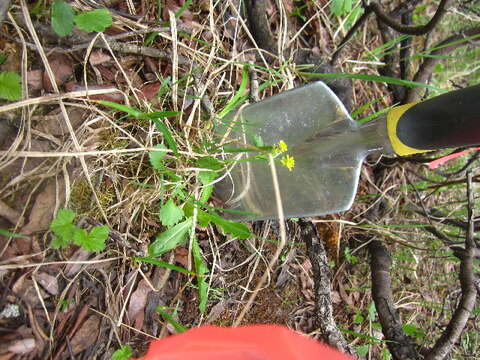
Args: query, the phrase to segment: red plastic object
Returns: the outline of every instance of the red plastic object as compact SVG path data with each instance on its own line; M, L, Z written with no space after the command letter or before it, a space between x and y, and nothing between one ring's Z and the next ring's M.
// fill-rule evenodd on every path
M213 326L206 326L192 329L184 333L151 342L147 355L138 360L311 360L352 360L353 358L317 341L310 339L284 327L275 325L254 325L234 328L225 328Z

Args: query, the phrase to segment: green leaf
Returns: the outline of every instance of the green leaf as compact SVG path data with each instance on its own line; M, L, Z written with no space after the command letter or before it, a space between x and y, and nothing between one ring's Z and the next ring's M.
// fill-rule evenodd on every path
M189 218L184 221L178 224L172 228L165 231L157 235L156 239L149 247L149 256L153 257L157 257L175 248L184 242L187 234L191 227L193 219Z
M18 238L29 239L29 237L24 235L11 232L4 229L0 229L0 235L5 237Z
M369 307L368 310L368 317L369 321L375 321L376 315L377 314L375 304L376 303L372 302Z
M264 145L265 147L264 142L261 136L257 134L254 134L253 137L253 142L254 146L259 147L263 147Z
M74 10L71 5L62 1L55 0L52 6L51 17L51 25L53 30L57 35L62 36L66 36L71 34L74 24Z
M141 118L144 114L140 111L131 107L113 102L102 100L98 100L97 102L102 105L121 111L125 112L131 116L135 118Z
M224 219L217 215L208 214L210 220L221 228L224 234L231 233L233 236L243 240L247 239L252 236L252 234L246 225L238 222L231 221Z
M178 115L178 112L174 111L162 111L158 112L153 112L146 114L145 114L141 117L147 118L151 120L163 118L172 117Z
M359 324L363 323L364 319L364 317L359 313L355 314L355 315L353 320L355 324Z
M167 151L150 151L149 154L149 159L151 164L154 169L158 170L162 170L164 169L163 160L166 155ZM158 144L154 146L154 148L163 150L167 150L167 148L162 144Z
M21 77L17 73L11 72L0 72L0 98L9 100L14 101L20 99L22 95L21 81Z
M215 170L219 170L223 167L221 162L214 157L208 156L209 157L204 157L197 160L197 167L208 169L209 170L199 171L198 178L204 187L201 194L199 201L203 203L207 202L213 192L214 187L211 183L217 178L218 174Z
M339 16L343 15L344 9L344 1L346 0L332 0L330 4L330 9L333 14L337 16Z
M212 170L219 170L223 168L222 162L221 162L217 159L211 156L204 156L206 157L202 157L197 160L196 165L197 167Z
M414 338L420 339L424 337L425 335L425 331L413 325L409 324L403 324L402 327L403 330L407 336Z
M133 354L131 347L127 345L123 345L120 349L116 350L112 355L112 360L128 360Z
M166 142L175 155L178 156L178 152L176 143L170 131L166 125L162 122L157 119L152 119L157 129L162 133L164 137Z
M222 111L218 114L218 118L221 119L227 115L229 113L237 106L241 104L242 102L246 100L243 95L246 89L248 82L249 77L248 72L248 65L244 65L242 73L242 78L241 83L237 92Z
M194 273L182 267L175 265L170 264L166 262L148 257L134 257L133 260L134 260L158 266L165 267L165 268L189 275L194 275Z
M74 234L77 227L72 223L76 215L72 210L62 209L58 211L55 219L51 222L50 227L55 236L52 242L52 247L56 249L60 248L64 248L68 247L73 240Z
M113 21L111 15L107 9L96 9L96 10L85 12L75 16L74 21L77 27L87 32L102 32L106 29L112 25Z
M207 213L201 209L197 208L197 226L202 228L208 226L211 220L211 216ZM194 205L191 203L187 203L184 207L184 211L186 216L188 217L192 217L193 215Z
M103 226L97 226L93 227L89 235L90 238L92 251L101 251L105 249L105 243L108 237L109 233L109 227L105 225Z
M199 294L199 309L201 314L205 313L206 308L206 304L208 299L208 284L204 275L208 273L209 269L205 264L203 260L201 250L198 243L196 238L194 236L192 243L192 253L194 261L196 273L197 273L197 283Z
M97 226L92 229L89 234L85 229L81 229L77 228L74 234L74 238L73 239L75 244L82 247L84 250L91 251L100 251L105 249L105 240L107 239L109 230L108 226Z
M356 351L359 356L364 357L368 354L370 346L370 345L367 344L367 345L356 346Z
M426 83L422 83L408 80L404 80L392 77L375 75L365 74L330 73L314 73L299 71L298 74L306 77L321 78L339 78L354 79L368 81L380 82L390 84L400 85L408 87L421 87L426 88L437 91L442 93L446 92L446 90L436 87Z
M178 322L174 320L172 316L163 310L164 309L162 306L158 306L157 309L156 309L163 318L172 325L177 333L181 333L186 331L189 329L187 328Z
M175 204L171 198L164 204L160 210L159 218L163 226L169 227L176 224L184 217L184 213L182 209Z

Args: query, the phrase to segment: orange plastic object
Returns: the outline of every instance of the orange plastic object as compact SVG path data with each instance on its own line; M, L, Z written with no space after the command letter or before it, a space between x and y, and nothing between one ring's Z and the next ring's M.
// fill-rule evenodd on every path
M354 358L341 353L337 350L301 335L285 327L274 325L256 325L233 328L225 328L213 326L206 326L192 329L184 333L157 340L152 342L146 355L141 360L311 360L350 360Z

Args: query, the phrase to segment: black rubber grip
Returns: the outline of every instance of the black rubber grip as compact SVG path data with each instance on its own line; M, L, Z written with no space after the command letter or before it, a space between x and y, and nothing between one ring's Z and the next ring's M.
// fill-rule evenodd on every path
M401 117L398 121L396 130L398 138L406 145L419 150L432 150L437 149L470 146L480 144L480 85L474 86L446 93L415 105L408 109Z

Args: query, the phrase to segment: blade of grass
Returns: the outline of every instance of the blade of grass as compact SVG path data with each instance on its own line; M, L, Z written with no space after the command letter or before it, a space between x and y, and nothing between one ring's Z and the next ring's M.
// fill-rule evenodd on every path
M166 142L167 142L168 146L173 152L177 157L179 155L176 142L167 126L162 122L160 120L152 118L153 121L156 127L164 136Z
M152 258L148 257L133 257L132 260L133 260L154 265L166 268L175 271L189 275L195 275L194 273L182 267L170 264L166 262Z
M15 233L2 229L0 229L0 235L2 236L14 238L18 238L29 239L29 237L21 234Z
M168 313L164 311L162 306L158 306L156 310L164 319L172 325L177 332L177 333L181 333L186 331L189 329L187 328L178 322L174 320L172 316Z
M241 83L237 92L236 93L226 106L218 115L220 119L224 117L233 110L236 106L240 105L240 101L244 95L242 94L245 92L248 81L248 65L244 65L242 73L242 78Z
M195 268L197 275L197 283L199 295L199 309L201 314L205 313L206 308L206 304L208 300L208 294L209 288L208 284L204 275L208 273L208 268L205 264L203 260L201 250L199 246L198 241L194 235L192 242L192 253L194 261Z
M364 74L356 74L334 73L314 73L299 71L298 74L307 77L339 78L355 79L359 80L379 82L385 83L405 86L410 87L421 87L431 89L442 93L447 91L429 84L421 83L408 80L404 80L396 78L384 76Z

